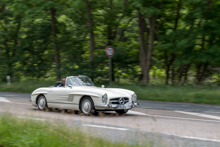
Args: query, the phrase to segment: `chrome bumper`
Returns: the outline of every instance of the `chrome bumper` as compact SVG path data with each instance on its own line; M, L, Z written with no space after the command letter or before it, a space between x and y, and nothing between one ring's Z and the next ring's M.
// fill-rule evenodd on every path
M95 109L100 110L114 110L127 109L131 109L140 104L138 103L127 103L123 105L112 104L102 105L95 105Z

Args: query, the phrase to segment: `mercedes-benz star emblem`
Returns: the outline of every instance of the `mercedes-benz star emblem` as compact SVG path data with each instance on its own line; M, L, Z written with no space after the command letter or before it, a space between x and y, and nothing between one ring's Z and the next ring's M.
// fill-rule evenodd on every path
M119 104L122 104L120 105L125 104L125 100L122 96L119 100Z

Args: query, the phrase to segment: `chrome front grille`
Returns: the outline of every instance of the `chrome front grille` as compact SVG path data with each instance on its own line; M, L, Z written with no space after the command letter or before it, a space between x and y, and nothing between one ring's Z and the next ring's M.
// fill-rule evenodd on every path
M123 97L119 97L121 98L116 98L110 99L110 104L117 104L122 105L127 103L128 101L129 103L129 98Z

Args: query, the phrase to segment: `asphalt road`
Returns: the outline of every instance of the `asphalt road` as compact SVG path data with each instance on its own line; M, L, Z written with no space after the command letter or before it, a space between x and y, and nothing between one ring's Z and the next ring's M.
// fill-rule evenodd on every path
M124 142L131 144L136 142L140 144L146 144L144 143L152 144L153 147L157 147L161 146L170 147L220 147L220 106L206 105L183 103L158 102L150 101L145 101L139 100L140 105L139 108L135 108L130 111L124 116L108 115L111 112L107 112L107 115L102 117L96 116L84 116L69 114L63 114L59 112L47 112L39 111L29 103L28 99L31 94L8 92L0 92L0 114L5 114L9 113L14 115L19 118L33 119L37 121L50 121L63 124L64 123L70 127L78 127L84 131L93 135L94 136L103 137L111 141Z
M149 109L164 110L177 111L196 112L200 113L213 114L220 114L220 105L216 105L198 104L186 103L168 102L148 101L146 100L138 100L138 102L140 105L136 108ZM30 93L26 93L8 92L0 92L0 97L16 98L27 99L30 97Z

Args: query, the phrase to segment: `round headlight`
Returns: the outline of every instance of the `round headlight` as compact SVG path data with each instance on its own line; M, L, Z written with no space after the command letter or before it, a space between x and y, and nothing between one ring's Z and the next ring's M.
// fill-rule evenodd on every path
M102 103L107 104L107 102L108 98L106 92L102 97Z
M132 101L135 102L136 102L137 98L137 96L135 92L132 96Z

